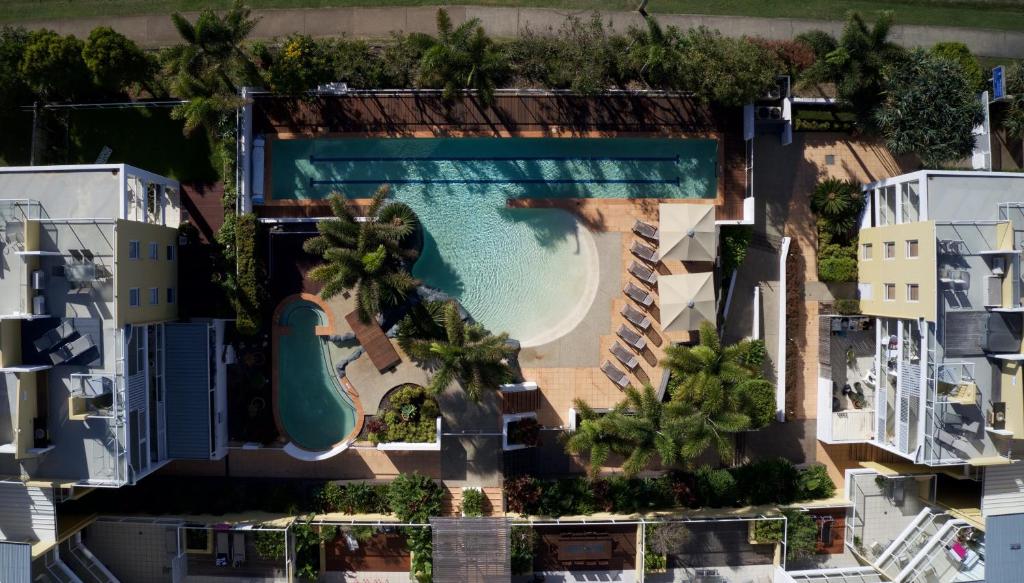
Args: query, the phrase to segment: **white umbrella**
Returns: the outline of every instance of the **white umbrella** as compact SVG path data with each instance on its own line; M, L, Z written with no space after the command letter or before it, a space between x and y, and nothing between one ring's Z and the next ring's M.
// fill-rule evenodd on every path
M715 206L710 204L664 203L659 205L659 256L662 260L671 259L683 261L714 261L717 253L717 237L715 223Z
M661 275L658 279L659 300L662 329L666 331L686 331L697 330L703 322L707 321L716 324L716 306L713 276L711 272L671 275Z

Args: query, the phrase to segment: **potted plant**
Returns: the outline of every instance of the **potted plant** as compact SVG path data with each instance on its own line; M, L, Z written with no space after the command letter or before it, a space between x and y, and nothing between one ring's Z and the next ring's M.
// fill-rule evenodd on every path
M508 429L508 438L509 444L522 445L528 447L536 446L540 444L540 426L536 419L531 417L527 417L522 419L510 422Z
M463 517L483 517L485 513L485 506L487 503L487 498L480 487L465 487L462 492L461 513Z

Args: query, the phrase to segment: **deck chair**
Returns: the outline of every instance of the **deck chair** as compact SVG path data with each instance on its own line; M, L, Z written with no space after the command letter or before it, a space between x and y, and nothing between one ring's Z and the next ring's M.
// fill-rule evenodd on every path
M605 360L602 364L600 368L611 381L621 388L627 388L630 384L627 375L613 364L609 361Z
M628 320L632 324L638 328L645 331L650 327L651 321L644 313L638 310L630 304L626 303L619 313Z
M659 260L658 253L656 249L648 245L646 245L637 241L634 241L630 250L634 255L643 260L650 263L657 263Z
M215 561L215 565L219 567L224 567L228 566L230 548L228 532L217 532L215 538L215 547L214 551Z
M43 353L47 352L72 336L77 331L69 320L64 319L58 326L45 332L41 337L33 341L33 345L39 353Z
M633 300L644 307L648 307L652 305L654 301L654 297L648 292L629 281L623 289L624 293Z
M657 284L658 275L655 271L633 260L628 268L628 272L634 276L642 282L651 285Z
M232 533L231 548L231 552L232 566L239 567L243 565L246 561L246 543L244 533L238 532Z
M638 363L638 358L624 347L617 341L609 349L612 354L625 366L629 369L633 369L637 367Z
M646 339L632 329L623 324L619 328L617 331L617 335L629 346L639 351L643 349L646 345Z
M632 229L634 233L648 239L656 241L659 240L659 229L655 226L640 220L636 220Z

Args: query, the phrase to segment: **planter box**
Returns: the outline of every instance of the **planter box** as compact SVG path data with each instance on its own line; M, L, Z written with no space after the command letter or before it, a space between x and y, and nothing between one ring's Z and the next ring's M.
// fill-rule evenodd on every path
M480 487L462 487L463 497L463 501L465 496L465 492L473 490L473 491L477 491L483 493L483 489ZM462 504L460 504L460 515L465 518L466 516L462 509Z
M441 427L442 419L439 415L436 419L436 434L435 441L431 442L395 442L379 443L376 447L377 450L384 451L440 451L441 447Z
M502 447L503 451L510 451L524 449L528 447L533 447L523 444L517 444L509 443L509 424L525 419L536 419L536 413L531 412L525 413L509 414L503 415L502 436Z

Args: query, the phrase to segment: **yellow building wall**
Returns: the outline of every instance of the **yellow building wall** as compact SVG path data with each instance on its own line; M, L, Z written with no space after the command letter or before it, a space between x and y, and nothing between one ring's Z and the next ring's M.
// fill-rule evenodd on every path
M1001 369L1001 397L1006 405L1006 430L1012 432L1015 439L1024 438L1024 377L1021 373L1022 367L1021 362L1003 361Z
M33 426L33 419L38 416L37 374L33 372L17 373L18 382L17 427L16 450L16 460L30 457L28 450L33 448L34 443Z
M21 335L21 320L17 319L8 319L4 320L0 320L0 367L6 367L22 364Z
M152 323L177 319L178 291L178 270L177 233L176 229L159 225L119 219L116 224L115 248L116 325ZM139 288L141 305L136 307L130 306L130 292L131 288ZM139 259L130 259L129 247L132 240L139 241L140 247ZM150 305L150 289L156 287L159 291L159 303ZM158 244L158 255L156 260L149 258L149 245L154 242ZM175 304L167 304L166 288L175 288ZM166 258L166 245L175 246L174 259L170 261Z
M870 299L861 298L861 309L864 314L886 317L909 319L923 318L935 322L937 305L937 271L935 226L933 221L916 222L861 229L859 235L858 260L859 284L870 286ZM919 299L916 303L907 300L907 284L919 284ZM907 241L918 240L918 258L907 258ZM885 259L884 242L895 242L895 258ZM895 284L895 300L884 301L886 283ZM863 244L872 244L872 259L864 259Z

